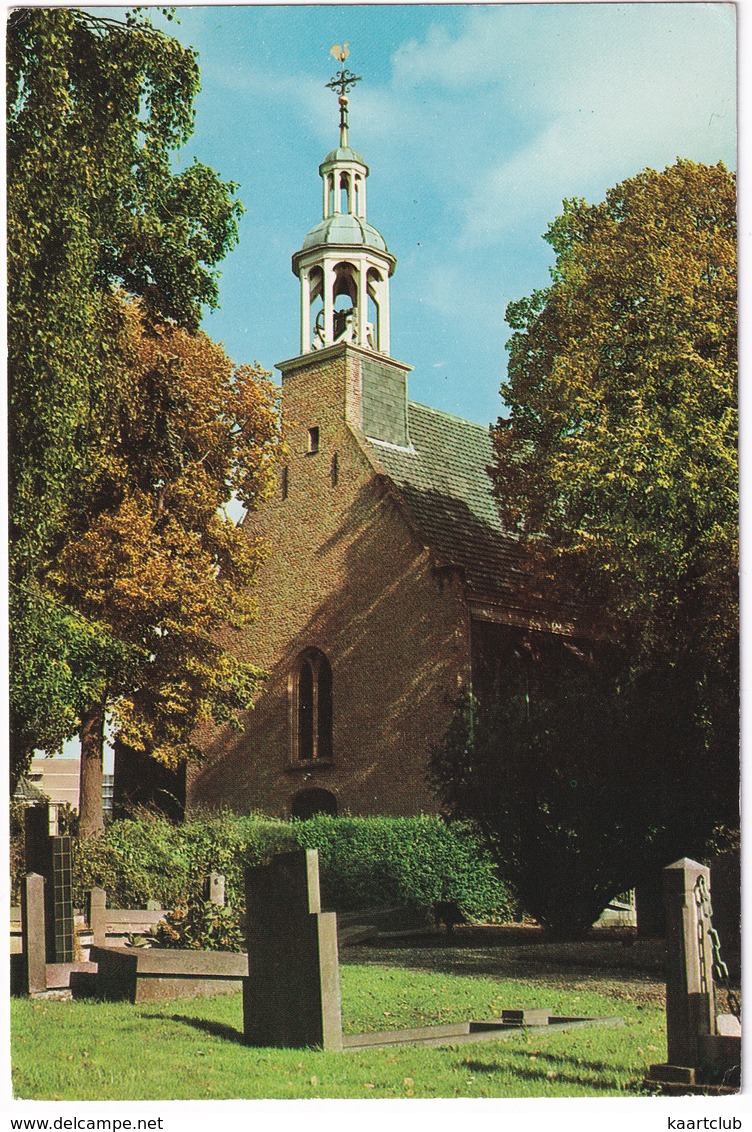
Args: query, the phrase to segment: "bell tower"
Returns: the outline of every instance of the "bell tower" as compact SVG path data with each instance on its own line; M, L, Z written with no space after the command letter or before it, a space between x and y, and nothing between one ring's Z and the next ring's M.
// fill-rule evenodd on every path
M339 94L339 146L327 155L319 168L323 184L322 220L305 236L302 248L292 256L292 268L300 283L300 354L304 355L342 342L388 357L390 353L389 304L389 281L396 264L382 236L366 219L366 181L370 171L363 157L348 146L348 90L361 79L343 67L349 53L345 44L331 49L343 69L326 85Z

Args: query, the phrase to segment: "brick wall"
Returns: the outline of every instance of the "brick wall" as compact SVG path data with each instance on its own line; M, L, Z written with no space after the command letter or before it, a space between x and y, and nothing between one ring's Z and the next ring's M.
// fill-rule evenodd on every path
M340 814L407 814L437 809L424 775L431 746L445 732L459 688L469 679L466 608L460 580L450 572L435 573L428 552L416 541L388 487L375 473L360 442L362 353L349 347L335 347L282 366L288 445L287 497L283 499L281 474L274 498L248 520L249 530L266 538L271 549L258 581L258 624L235 638L233 647L270 674L242 734L225 728L207 737L205 745L211 764L190 773L187 804L224 804L240 810L258 809L286 815L297 792L314 787L334 793ZM333 672L333 762L327 766L292 762L291 675L300 652L312 646L326 654ZM309 429L318 428L318 452L309 452ZM332 482L332 461L336 454L337 483Z

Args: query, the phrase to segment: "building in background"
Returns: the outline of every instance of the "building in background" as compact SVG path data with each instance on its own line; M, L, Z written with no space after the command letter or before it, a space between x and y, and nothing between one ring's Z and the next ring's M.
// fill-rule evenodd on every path
M74 809L78 810L80 762L79 758L70 758L41 756L33 759L27 780L41 792L49 801L59 804L67 804Z
M39 755L33 759L28 773L19 783L16 796L25 798L30 802L39 799L45 799L53 803L67 805L77 812L79 806L80 762L77 739L66 744L63 755ZM111 818L113 811L113 800L114 782L112 749L106 746L104 756L103 788L102 793L104 815Z

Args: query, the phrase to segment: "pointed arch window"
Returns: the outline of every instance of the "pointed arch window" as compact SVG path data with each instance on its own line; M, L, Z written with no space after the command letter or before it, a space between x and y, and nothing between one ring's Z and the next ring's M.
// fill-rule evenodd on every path
M293 759L298 762L331 761L333 756L332 747L332 670L326 656L318 649L306 649L298 658L293 684Z

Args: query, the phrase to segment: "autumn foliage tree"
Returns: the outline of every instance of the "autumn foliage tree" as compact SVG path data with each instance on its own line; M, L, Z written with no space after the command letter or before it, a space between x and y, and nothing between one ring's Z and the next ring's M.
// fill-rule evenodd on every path
M256 608L250 588L262 549L224 511L231 498L252 509L266 490L279 439L277 394L266 373L249 366L234 367L222 349L204 334L149 322L134 303L128 305L122 344L124 383L115 413L98 422L101 438L98 457L69 510L67 539L49 576L59 600L121 646L113 664L103 666L81 715L82 777L79 828L84 837L101 827L101 771L105 712L117 736L129 747L142 750L171 768L196 753L192 735L201 719L233 720L238 710L248 707L259 673L225 649L222 634L246 624Z
M217 302L216 265L235 242L240 205L230 185L198 161L176 171L172 155L190 136L199 75L195 53L152 27L143 11L118 19L76 8L19 7L10 12L7 25L7 182L10 572L11 644L10 697L12 786L37 745L53 750L73 732L102 664L123 663L122 646L52 596L45 577L65 538L70 501L88 476L98 436L91 423L116 410L121 384L117 353L124 320L121 305L110 300L118 287L140 297L147 317L196 328L203 307Z
M509 306L506 316L512 328L508 379L501 391L509 412L494 428L496 459L492 474L503 519L527 550L531 594L590 615L601 638L619 646L621 662L604 665L600 653L563 679L536 687L535 697L519 683L506 689L506 705L478 717L472 742L456 737L438 770L448 804L461 812L480 807L502 863L523 860L522 844L512 845L514 829L534 858L544 829L548 858L567 862L570 917L578 888L588 916L599 901L688 849L698 853L714 824L735 822L738 790L738 565L736 239L735 179L722 164L710 167L682 160L661 172L647 170L615 187L598 206L570 200L546 236L556 255L551 286ZM516 759L522 778L510 771L495 793L481 782L490 765ZM556 887L557 870L521 879L530 899L542 906L541 886ZM527 835L506 812L525 796ZM510 714L526 721L509 741Z

